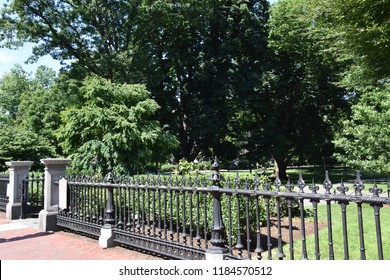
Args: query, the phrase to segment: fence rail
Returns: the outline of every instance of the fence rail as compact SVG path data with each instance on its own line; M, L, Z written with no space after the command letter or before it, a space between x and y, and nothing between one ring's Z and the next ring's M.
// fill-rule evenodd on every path
M306 184L301 175L294 186L289 180L284 186L278 178L272 183L256 175L252 180L241 180L238 175L234 178L223 179L216 164L213 173L209 178L199 176L195 178L175 177L151 177L113 178L111 173L105 178L68 178L68 208L59 210L58 219L59 225L99 237L101 227L112 227L116 243L124 244L177 259L204 259L206 252L218 249L226 254L226 259L295 259L298 253L297 247L300 246L299 258L308 260L309 250L314 249L313 258L320 259L322 252L326 250L328 259L335 259L335 239L339 237L343 250L343 259L350 259L350 235L358 236L360 259L366 259L366 237L374 234L376 241L376 259L384 259L380 212L383 206L390 207L390 199L382 194L382 190L375 181L367 191L359 173L353 182L341 182L336 185L332 184L327 173L321 188L314 183ZM351 203L356 207L358 224L357 228L348 227L347 209L352 209ZM367 207L372 209L372 216L375 226L371 228L363 227L363 212L367 212ZM341 213L341 236L335 236L334 227L339 226L332 219L335 213ZM314 236L313 246L308 246L307 226L311 225L311 236ZM325 219L319 217L319 208L325 208ZM320 232L322 239L326 239L326 249L320 245ZM354 194L347 194L349 187L353 190ZM288 256L283 252L288 249Z

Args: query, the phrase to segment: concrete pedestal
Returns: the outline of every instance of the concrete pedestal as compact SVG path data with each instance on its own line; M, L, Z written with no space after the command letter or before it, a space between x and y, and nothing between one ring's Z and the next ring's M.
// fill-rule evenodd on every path
M39 231L44 232L54 231L58 230L57 221L57 211L53 211L41 210L39 214L38 221L38 227Z
M6 219L12 220L15 219L19 219L21 215L22 207L21 198L22 200L22 183L24 179L28 177L29 172L30 168L34 161L11 161L6 163L7 167L8 165L10 179L7 190L7 196L9 197L9 201L6 207Z
M22 204L21 203L17 203L13 202L15 203L8 203L6 206L6 218L7 220L11 220L20 219L21 215Z
M59 186L57 182L60 178L65 176L66 168L70 162L70 159L57 158L52 159L42 159L41 161L45 166L44 198L44 208L39 214L39 230L44 232L49 231L54 231L58 229L57 224L57 217L59 201Z
M101 234L99 238L99 246L103 248L107 248L115 246L114 245L114 239L113 232L112 228L104 228L104 226L101 230Z

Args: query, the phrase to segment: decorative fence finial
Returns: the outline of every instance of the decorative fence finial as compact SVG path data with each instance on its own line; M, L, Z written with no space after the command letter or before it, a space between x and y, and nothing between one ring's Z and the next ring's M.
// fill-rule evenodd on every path
M343 181L341 178L341 182L339 187L337 187L337 189L342 195L346 195L346 191L347 193L349 189L347 189L349 188L345 186Z
M323 186L325 190L325 194L331 194L330 189L331 191L332 185L332 184L329 178L329 175L327 170L325 174L325 179L323 183Z
M362 180L361 179L361 174L359 170L356 173L356 179L353 186L355 190L355 195L358 196L362 196L362 190L364 189L364 185Z
M220 168L217 157L215 157L214 163L212 165L213 171L211 175L209 176L209 180L211 180L215 186L220 186L220 181L223 181L224 179L222 175L220 174L219 169Z
M310 186L309 187L309 188L312 192L313 194L317 194L318 189L319 191L319 186L316 185L313 177L312 181L312 185Z
M302 173L299 173L299 178L297 184L299 189L299 193L304 193L305 183L302 176Z
M113 183L114 180L112 171L113 169L112 165L110 164L108 167L108 172L104 178L105 180L106 181L110 183Z
M376 181L375 179L374 181L374 185L373 187L369 189L369 192L373 194L374 197L379 197L379 195L384 191L380 188L378 188Z

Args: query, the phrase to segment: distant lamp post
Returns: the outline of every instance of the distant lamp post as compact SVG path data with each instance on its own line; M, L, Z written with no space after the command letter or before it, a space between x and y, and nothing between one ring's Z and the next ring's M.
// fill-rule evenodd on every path
M199 162L197 158L195 158L193 162L194 166L193 168L195 171L197 175L199 171L199 165L198 167Z
M327 137L326 139L325 137L324 144L324 148L323 152L324 158L324 172L326 172L328 168L327 166L328 164L328 158L327 160L328 154L328 149L329 151L328 147L330 142Z
M233 164L236 170L238 170L239 162L239 158L238 160L237 158L233 160Z

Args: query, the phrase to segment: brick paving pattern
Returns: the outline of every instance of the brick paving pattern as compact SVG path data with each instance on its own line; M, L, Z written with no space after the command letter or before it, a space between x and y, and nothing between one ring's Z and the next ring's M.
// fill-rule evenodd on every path
M116 247L104 249L98 245L98 240L68 232L62 231L51 233L44 233L32 228L20 226L19 228L11 225L11 221L5 219L3 211L0 215L0 260L158 260L162 258L120 247Z

